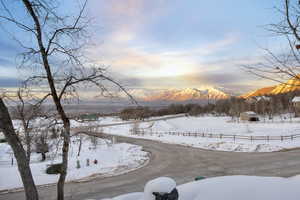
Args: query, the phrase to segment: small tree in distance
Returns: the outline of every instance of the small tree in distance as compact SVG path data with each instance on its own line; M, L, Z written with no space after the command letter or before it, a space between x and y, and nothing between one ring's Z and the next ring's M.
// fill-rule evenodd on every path
M11 108L11 112L14 118L19 120L21 121L22 129L21 131L24 132L24 140L26 148L26 154L28 162L30 162L30 160L32 149L32 140L33 140L35 136L34 128L34 120L38 117L44 115L42 110L42 106L43 102L48 96L46 96L42 99L38 99L31 94L29 90L27 90L24 88L19 88L19 90L15 93L17 94L4 95L4 98L8 101L6 102L11 102L14 104L9 108Z

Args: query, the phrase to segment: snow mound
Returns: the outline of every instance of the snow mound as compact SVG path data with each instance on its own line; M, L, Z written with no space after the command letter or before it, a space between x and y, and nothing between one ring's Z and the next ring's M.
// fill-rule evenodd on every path
M126 194L110 199L101 199L104 200L155 200L155 196L152 194L153 192L164 193L170 193L175 187L176 189L176 183L172 178L166 177L159 177L148 182L145 186L144 191L143 193L138 193L140 192Z
M145 185L143 199L141 200L155 200L155 196L152 194L153 192L164 193L170 193L175 187L176 189L176 182L172 179L168 177L160 177L150 181Z
M216 117L212 116L192 117L181 116L179 117L170 119L160 120L153 122L139 122L139 128L143 129L143 133L139 135L132 135L130 131L133 125L127 124L120 126L104 127L103 131L108 134L117 135L154 140L166 143L177 144L199 148L218 151L241 152L271 152L300 147L300 139L287 137L299 133L299 123L293 123L299 121L299 119L293 117L293 121L281 121L277 116L272 121L266 120L265 124L263 121L256 123L229 123L230 117ZM261 136L265 138L268 136L276 136L276 140L269 139L251 140L250 136ZM170 132L183 133L198 133L197 137L192 135L188 136L170 134ZM202 137L203 133L217 135L213 137L206 136ZM282 141L280 136L286 136Z
M91 137L85 136L82 139L80 155L78 155L78 151L80 144L80 136L73 136L71 139L71 143L69 153L69 158L68 173L65 181L75 181L77 182L90 180L98 176L112 176L117 175L140 168L142 166L149 160L149 156L148 152L143 151L143 147L136 145L124 143L111 144L108 140L94 138L92 142ZM31 156L31 161L30 165L35 182L38 185L56 183L59 175L50 175L45 173L47 166L61 161L61 155L57 153L56 149L60 149L62 146L57 146L58 142L56 139L48 140L50 149L45 162L41 162L41 156L37 153L33 152ZM0 177L10 177L8 182L7 179L0 178L0 190L11 190L15 188L21 188L23 185L11 148L7 143L0 143ZM14 159L14 165L11 167L11 160ZM97 164L95 164L94 160L98 160ZM77 167L78 163L80 164L80 168Z

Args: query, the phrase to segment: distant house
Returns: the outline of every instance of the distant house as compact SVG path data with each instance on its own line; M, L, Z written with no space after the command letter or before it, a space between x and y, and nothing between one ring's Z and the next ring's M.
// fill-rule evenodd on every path
M296 117L298 117L300 112L300 96L296 96L292 99L292 103L295 110Z
M254 97L250 97L246 99L246 103L251 104L253 104L257 102L257 99Z
M259 117L255 112L251 111L246 111L248 112L244 112L240 114L240 119L243 121L259 121Z
M258 96L260 97L256 97L257 101L258 102L262 101L266 102L270 102L271 100L271 98L266 96Z
M262 101L266 102L270 102L271 100L271 98L266 96L256 96L254 97L250 97L246 99L246 102L250 104L252 104L257 103Z
M299 107L300 109L300 96L295 96L292 100L292 102L295 107Z

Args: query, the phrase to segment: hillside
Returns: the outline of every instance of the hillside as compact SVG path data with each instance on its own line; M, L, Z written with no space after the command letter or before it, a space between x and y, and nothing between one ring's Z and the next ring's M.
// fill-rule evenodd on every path
M291 78L286 82L278 85L267 87L261 88L254 91L249 92L238 97L244 98L248 98L258 96L265 96L274 95L283 94L300 90L300 79L298 78Z
M241 95L240 97L244 98L248 98L258 96L266 96L271 95L271 92L278 86L269 86L271 87L266 87L258 89L254 91L252 91L248 93Z
M299 90L300 90L300 79L298 78L293 78L289 80L285 83L280 84L276 86L276 88L271 91L271 94L274 95L281 94L285 93L292 92Z

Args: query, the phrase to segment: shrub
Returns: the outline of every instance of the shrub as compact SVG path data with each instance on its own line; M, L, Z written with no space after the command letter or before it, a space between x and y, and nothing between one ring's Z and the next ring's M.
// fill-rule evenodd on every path
M1 140L0 138L0 143L6 143L8 141L4 138L2 138Z
M51 137L50 135L51 139L55 139L58 138L58 134L59 130L53 127L51 130Z
M62 164L60 163L56 164L53 164L48 167L47 166L46 173L49 174L60 174L62 170Z
M77 169L81 168L80 161L78 159L76 163L76 167Z

